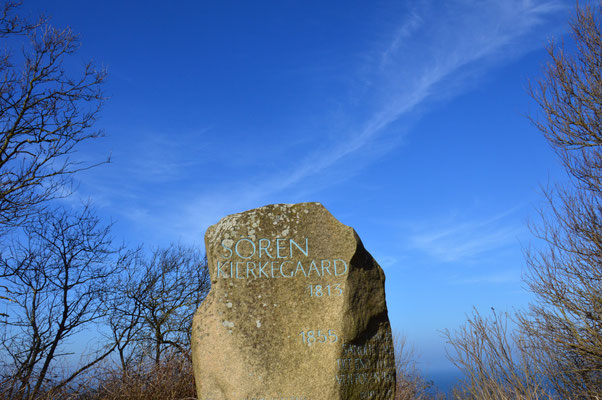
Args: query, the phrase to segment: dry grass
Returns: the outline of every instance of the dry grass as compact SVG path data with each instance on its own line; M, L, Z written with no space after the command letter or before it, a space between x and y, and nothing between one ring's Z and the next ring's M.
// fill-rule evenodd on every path
M432 381L427 380L418 368L417 364L418 358L413 346L409 345L405 337L399 334L394 335L395 358L397 374L396 400L434 400L445 399L445 395L439 392Z
M42 393L35 400L190 400L196 400L196 394L191 359L177 352L156 365L152 360L141 362L125 371L118 365L110 362L98 367L76 386L60 392ZM398 335L394 338L396 354L397 384L395 400L438 400L446 398L442 394L438 393L432 382L428 381L417 368L417 359L414 349L408 345L404 337Z
M157 366L153 364L143 365L125 373L117 368L112 369L106 368L104 372L99 375L104 377L95 385L96 389L78 396L76 400L195 400L196 396L191 363L187 357L175 356ZM396 400L436 400L446 398L442 394L438 393L431 382L426 379L417 368L417 358L412 347L408 345L404 337L398 336L395 339L397 377Z
M106 369L101 380L95 385L95 389L88 389L85 394L80 394L76 399L81 400L196 400L196 395L191 363L188 357L180 356L173 356L157 365L149 362L132 368L128 371L123 371L118 368Z

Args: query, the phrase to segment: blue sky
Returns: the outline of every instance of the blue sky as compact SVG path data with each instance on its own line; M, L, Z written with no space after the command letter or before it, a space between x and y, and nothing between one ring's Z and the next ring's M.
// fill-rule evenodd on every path
M451 368L439 330L459 326L472 308L509 310L525 305L529 298L521 282L522 248L532 240L525 223L535 219L543 198L539 187L562 176L560 166L543 138L524 115L537 110L525 90L529 78L536 78L546 58L544 46L551 37L562 38L574 3L560 0L338 1L162 1L28 1L27 9L47 11L56 26L70 25L82 37L81 60L93 59L109 68L108 99L98 126L106 130L106 137L81 149L77 158L98 162L111 153L112 162L81 174L78 191L71 201L90 198L104 218L115 220L115 235L133 245L143 243L149 247L177 242L202 246L205 229L225 215L268 204L319 201L340 221L355 228L369 250L384 268L390 318L394 329L405 334L421 355L421 367L431 376Z

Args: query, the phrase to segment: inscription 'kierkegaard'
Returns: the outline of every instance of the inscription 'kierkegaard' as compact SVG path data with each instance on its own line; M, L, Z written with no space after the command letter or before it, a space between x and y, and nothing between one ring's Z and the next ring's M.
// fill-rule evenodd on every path
M276 278L312 277L339 276L345 275L348 270L347 261L340 259L309 259L309 240L306 236L303 240L297 241L291 238L279 238L275 239L261 238L255 241L250 238L242 238L236 241L228 238L221 241L222 252L219 256L224 260L217 260L216 277L221 278L245 279ZM305 260L291 261L292 257L301 255L305 256ZM232 261L233 256L248 261Z

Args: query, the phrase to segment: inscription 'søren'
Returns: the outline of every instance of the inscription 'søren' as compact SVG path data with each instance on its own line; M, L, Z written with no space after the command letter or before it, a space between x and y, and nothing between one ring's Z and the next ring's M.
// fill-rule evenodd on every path
M283 259L288 258L293 258L294 250L299 253L304 254L307 258L309 255L309 250L308 237L304 238L305 243L303 247L298 243L292 239L280 238L275 239L261 238L256 242L250 238L241 238L235 242L231 239L226 239L222 240L221 245L225 251L221 255L222 258L229 259L235 254L239 257L245 259L251 259L257 254L259 258L263 257ZM288 246L285 244L288 240Z

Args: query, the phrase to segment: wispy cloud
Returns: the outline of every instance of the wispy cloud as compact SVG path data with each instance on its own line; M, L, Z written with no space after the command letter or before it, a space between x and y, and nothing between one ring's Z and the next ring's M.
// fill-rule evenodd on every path
M389 268L397 264L399 260L398 259L397 257L392 256L375 254L376 259L377 259L380 266L385 269Z
M137 183L171 181L188 178L188 171L195 169L202 164L204 158L199 156L205 153L207 145L197 138L204 136L206 129L192 135L181 132L177 135L155 132L150 132L144 135L145 141L137 143L133 143L116 156L121 158L121 163L124 167L124 174L131 178Z
M524 226L513 218L517 207L487 218L481 219L461 219L457 217L452 218L446 222L440 222L432 226L427 226L410 235L409 242L411 247L438 259L447 262L472 260L494 251L498 251L505 247L517 244L518 238L525 230Z
M372 55L367 63L373 65L365 70L367 86L365 98L359 102L359 108L369 110L363 120L338 133L335 140L317 151L310 149L304 157L276 175L268 178L260 189L267 194L282 191L307 178L321 173L351 155L365 149L371 142L386 134L400 134L386 131L391 125L429 100L452 96L474 85L475 74L493 65L501 65L535 47L541 47L543 37L532 38L528 35L547 23L549 17L563 9L561 3L554 1L537 2L525 0L510 0L502 2L495 0L477 2L462 0L457 0L443 3L431 1L422 3L402 19L386 44L382 45L382 50L368 50ZM469 68L472 75L461 74L463 68Z
M399 25L393 29L389 41L367 52L372 55L367 63L365 97L359 101L360 108L368 110L363 119L339 133L334 141L317 150L309 149L305 156L269 175L261 177L258 184L250 186L228 204L219 200L221 211L215 211L222 216L222 211L252 207L313 177L322 175L360 152L365 152L375 142L385 137L400 136L404 133L390 127L429 101L453 96L474 85L476 75L495 65L501 65L542 44L543 36L535 34L540 27L548 33L553 30L549 19L563 9L562 3L555 1L508 0L503 2L491 0L478 2L458 0L448 2L422 1L400 20ZM468 242L455 251L458 257L463 253L475 252L508 236L511 232L499 231L490 233L476 241ZM215 195L203 193L196 201L201 204L215 204ZM362 162L374 161L369 157Z
M412 10L399 27L393 36L393 38L386 49L382 53L380 57L380 69L383 69L387 66L391 60L399 51L400 46L406 41L410 39L413 34L417 32L418 29L424 25L425 20L417 11Z
M319 149L307 142L304 152L285 162L278 168L266 169L252 176L246 171L235 173L221 184L214 184L180 200L190 204L186 206L170 204L169 210L177 209L170 217L180 232L188 231L198 236L198 231L225 214L271 202L276 198L295 199L294 192L300 193L304 187L321 187L313 182L320 180L322 184L335 183L343 177L336 171L344 167L347 178L355 171L401 143L406 129L400 129L405 117L425 111L429 102L450 98L474 86L478 76L490 68L501 65L542 44L544 36L559 28L551 22L564 8L560 1L505 0L490 0L480 1L454 0L449 2L427 1L416 1L411 9L402 15L397 25L387 27L388 39L365 51L364 67L352 69L362 76L356 76L355 81L363 82L362 95L352 104L341 98L342 109L349 117L340 130L322 139ZM172 172L191 167L185 157L169 158L161 150L154 154L152 148L146 157L138 158L137 170L151 171L153 176L171 178ZM448 257L457 258L467 254L474 254L512 236L514 231L499 229L460 244ZM448 235L439 231L440 237L424 236L417 238L416 244L443 243ZM225 195L231 187L237 187L236 195ZM462 234L465 228L457 227Z
M515 283L521 281L521 274L520 270L508 270L506 271L482 275L451 279L451 284L464 285L472 285L495 284Z

